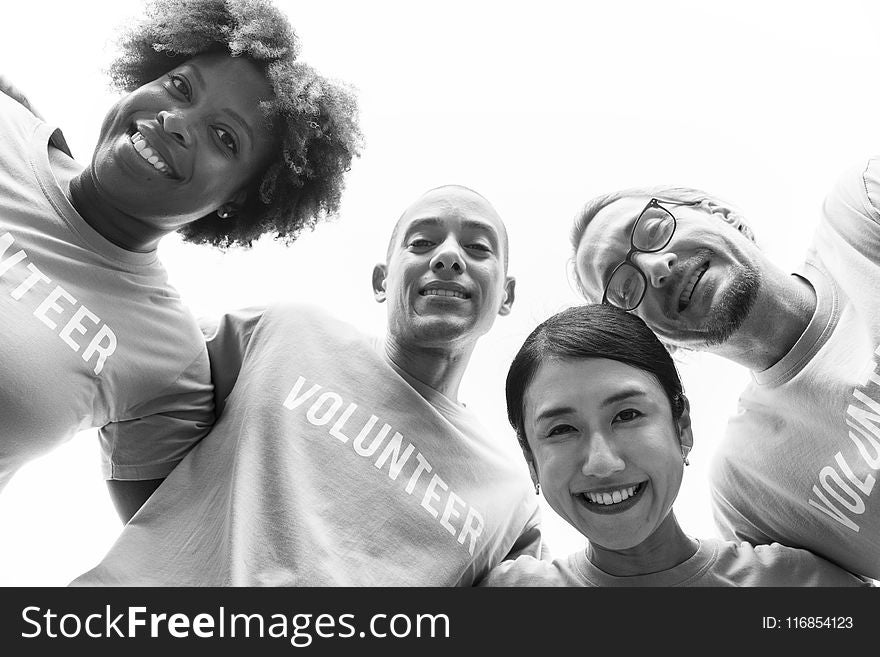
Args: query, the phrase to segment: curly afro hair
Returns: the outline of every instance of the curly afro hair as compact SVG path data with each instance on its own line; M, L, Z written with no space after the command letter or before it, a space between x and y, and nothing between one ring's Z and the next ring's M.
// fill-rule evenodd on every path
M113 87L128 92L158 78L195 55L218 52L245 57L262 67L274 90L275 99L262 103L262 108L277 134L277 149L269 166L247 189L246 201L234 216L223 220L212 213L178 230L187 241L225 247L235 244L248 246L261 235L271 232L288 243L294 240L305 227L313 228L320 219L338 211L344 184L344 176L363 145L353 90L346 85L323 77L307 65L296 61L300 43L284 15L267 0L150 0L143 20L126 29L119 41L121 53L108 70Z

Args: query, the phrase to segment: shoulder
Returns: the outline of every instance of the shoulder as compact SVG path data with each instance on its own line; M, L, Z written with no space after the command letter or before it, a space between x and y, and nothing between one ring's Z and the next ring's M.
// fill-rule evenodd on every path
M266 307L263 312L264 322L286 326L299 326L306 328L341 331L342 332L356 332L353 327L324 308L310 303L290 302L279 302Z
M880 155L866 158L851 166L839 177L823 204L823 219L840 230L852 224L866 221L871 225L876 226L880 225Z
M563 574L564 566L563 562L542 560L529 555L523 555L516 558L503 561L491 571L481 585L490 587L539 586L565 586L569 584Z
M784 546L777 543L762 545L753 545L747 542L727 541L719 545L718 567L724 570L725 574L741 586L867 586L865 581L830 562L806 550Z

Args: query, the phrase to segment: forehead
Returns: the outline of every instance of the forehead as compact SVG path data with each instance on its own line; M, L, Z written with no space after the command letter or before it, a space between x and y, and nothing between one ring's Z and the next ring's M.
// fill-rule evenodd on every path
M575 264L578 278L582 285L590 292L598 295L601 291L605 275L610 267L623 259L630 246L631 231L636 219L651 199L647 197L629 197L614 201L601 209L588 224L582 235L575 254Z
M444 229L457 228L461 227L485 231L506 243L506 233L504 225L500 217L488 201L477 194L464 189L452 188L446 188L428 192L409 207L402 216L396 230L402 235L406 235L411 230L434 227Z
M542 416L551 417L558 413L582 414L590 416L605 405L619 399L640 395L655 400L661 399L664 393L655 375L641 369L613 359L600 358L551 358L542 363L525 391L524 402L525 417L528 422L539 422Z
M611 358L596 357L584 358L560 358L556 357L544 361L538 368L526 391L526 396L536 402L547 401L557 398L580 399L584 401L595 400L603 400L623 390L638 390L647 393L659 387L659 383L654 375L639 368Z

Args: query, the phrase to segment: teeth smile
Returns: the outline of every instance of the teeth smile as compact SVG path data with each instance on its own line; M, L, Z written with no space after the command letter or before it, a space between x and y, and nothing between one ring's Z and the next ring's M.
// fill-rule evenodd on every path
M619 503L633 496L640 490L642 485L638 485L627 487L612 491L598 492L600 493L587 492L581 494L591 503L602 505L610 505Z
M149 146L147 140L140 132L136 132L129 138L136 151L142 158L150 164L158 171L166 175L171 175L171 170L167 163L162 160L154 149Z
M696 284L708 268L709 263L707 262L696 270L692 275L683 289L678 301L678 311L681 312L689 305L694 288Z
M422 291L422 296L434 296L453 297L463 299L467 298L465 294L459 291L440 288L433 288Z

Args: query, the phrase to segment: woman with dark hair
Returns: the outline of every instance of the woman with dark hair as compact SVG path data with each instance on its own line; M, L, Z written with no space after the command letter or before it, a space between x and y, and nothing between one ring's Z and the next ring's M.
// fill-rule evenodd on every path
M488 578L488 586L860 586L868 583L807 551L774 544L757 546L714 539L696 539L683 532L672 509L693 442L689 408L677 370L668 352L640 318L610 305L585 305L564 310L538 326L526 340L510 366L506 389L508 414L536 483L553 509L589 540L585 549L553 562L523 557L502 563Z
M99 426L105 474L121 516L127 520L145 497L212 425L214 418L209 365L204 340L196 323L170 284L155 251L162 236L179 230L185 240L219 246L245 245L266 232L288 240L338 208L345 174L361 145L353 94L296 60L298 41L283 14L264 0L157 0L149 5L144 19L127 29L110 75L116 87L127 92L106 114L90 164L83 166L72 159L60 134L9 93L0 96L0 399L0 489L23 464L86 429Z

